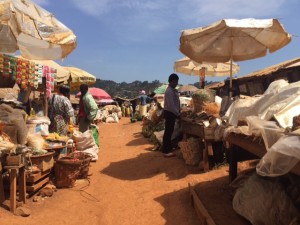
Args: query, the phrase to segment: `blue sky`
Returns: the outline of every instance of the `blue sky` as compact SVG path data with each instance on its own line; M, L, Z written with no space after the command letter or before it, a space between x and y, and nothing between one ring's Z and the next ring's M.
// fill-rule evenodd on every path
M179 50L179 40L182 30L204 26L221 19L261 18L259 19L278 18L288 32L293 35L291 43L278 51L261 58L236 63L240 64L240 72L235 76L241 76L290 59L300 57L300 17L299 13L300 1L296 0L208 0L86 0L33 0L38 4L53 14L63 23L73 31L77 37L78 46L65 60L57 62L64 66L73 66L83 69L101 79L112 80L116 82L149 81L158 80L162 82L167 82L167 78L173 71L173 63L184 56ZM199 77L178 74L180 78L179 84L187 84L197 82ZM226 77L216 78L205 77L209 81L222 81Z

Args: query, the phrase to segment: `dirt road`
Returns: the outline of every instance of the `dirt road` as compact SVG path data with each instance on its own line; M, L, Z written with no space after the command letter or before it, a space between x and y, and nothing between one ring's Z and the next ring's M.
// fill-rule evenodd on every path
M90 171L91 175L88 180L79 180L74 188L68 189L60 189L51 197L37 203L33 203L31 198L26 205L31 211L31 215L27 217L14 216L7 210L0 208L0 225L7 225L19 224L26 225L104 225L158 225L162 224L171 225L197 225L199 221L192 206L187 183L196 183L213 179L215 171L203 174L196 168L187 166L182 159L175 158L164 158L160 152L154 152L150 151L153 146L141 134L141 122L131 123L129 118L122 118L118 124L100 124L100 144L99 161L91 164ZM224 171L224 176L229 175Z

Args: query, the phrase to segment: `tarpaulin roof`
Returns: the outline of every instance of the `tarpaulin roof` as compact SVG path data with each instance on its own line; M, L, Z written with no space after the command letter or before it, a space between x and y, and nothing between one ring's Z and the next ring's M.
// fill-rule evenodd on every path
M71 90L79 90L79 86L83 83L85 83L89 85L89 86L95 83L96 81L96 77L89 73L81 69L74 67L62 67L65 69L69 71L71 76L71 81L70 86Z

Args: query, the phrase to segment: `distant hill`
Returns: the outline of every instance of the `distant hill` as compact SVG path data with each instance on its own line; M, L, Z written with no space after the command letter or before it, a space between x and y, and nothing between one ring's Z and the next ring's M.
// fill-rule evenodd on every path
M109 80L105 80L97 79L95 84L92 86L97 87L103 89L113 97L115 97L130 98L128 99L134 98L138 96L140 91L145 89L146 94L148 94L152 93L155 89L163 84L157 80L151 81L153 82L143 81L136 81L129 83L124 82L120 83L117 83L113 81ZM192 84L193 85L199 88L199 82ZM212 83L213 82L209 82L208 84Z

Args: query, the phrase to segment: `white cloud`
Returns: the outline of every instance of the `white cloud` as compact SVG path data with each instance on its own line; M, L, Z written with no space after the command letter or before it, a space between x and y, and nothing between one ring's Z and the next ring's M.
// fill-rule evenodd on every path
M79 10L98 19L103 23L105 23L118 35L129 40L131 39L135 41L146 39L158 32L162 31L167 32L175 27L178 29L178 24L184 25L184 28L189 28L207 25L217 20L225 18L244 18L248 17L259 18L271 18L280 16L284 12L283 8L287 4L288 0L235 0L157 0L70 0ZM289 3L293 1L289 0Z
M284 5L284 4L288 4L286 0L270 0L266 1L258 0L254 0L250 1L246 0L226 0L228 1L212 0L207 1L205 0L187 0L184 4L182 1L179 5L179 14L185 19L199 23L205 23L208 21L213 21L218 20L224 18L244 18L248 17L257 18L272 18L276 15L279 15Z

